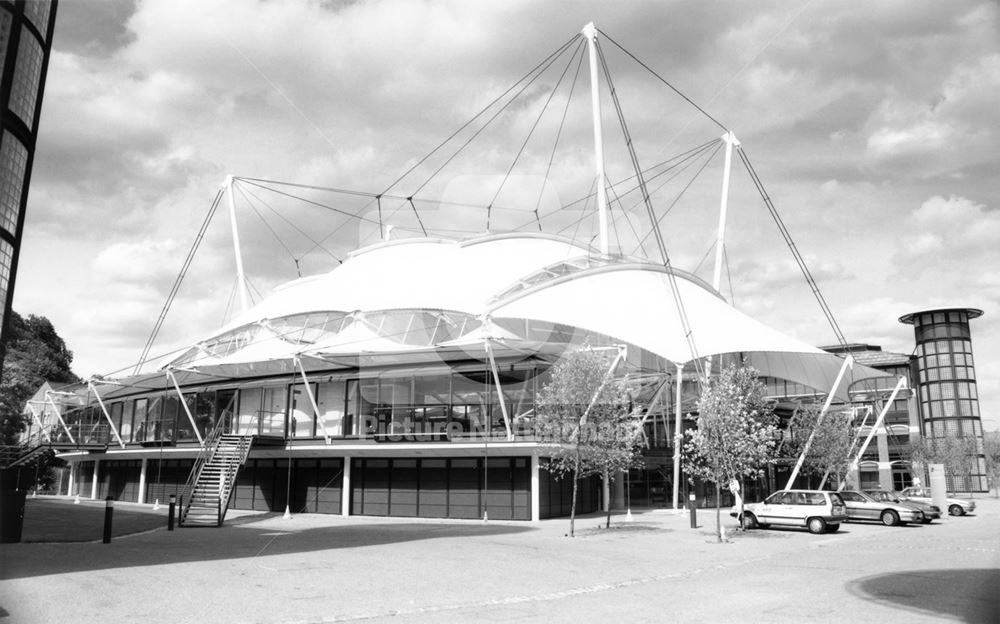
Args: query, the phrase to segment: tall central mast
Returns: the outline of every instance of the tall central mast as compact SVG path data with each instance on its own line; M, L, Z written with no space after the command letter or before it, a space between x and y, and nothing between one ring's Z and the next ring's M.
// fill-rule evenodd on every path
M230 218L237 274L237 286L240 298L242 311L245 312L250 309L250 298L247 286L244 270L238 229L236 216L235 201L234 197L235 193L233 176L229 175L223 185L227 187L228 193Z
M607 255L609 251L608 244L608 232L607 197L605 179L601 116L596 43L596 28L592 22L586 25L581 31L588 43L592 100L597 193L599 225L599 247L602 255Z

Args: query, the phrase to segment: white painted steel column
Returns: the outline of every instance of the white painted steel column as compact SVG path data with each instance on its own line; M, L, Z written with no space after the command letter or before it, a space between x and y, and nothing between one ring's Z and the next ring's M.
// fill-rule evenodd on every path
M79 465L76 461L70 464L69 477L68 489L67 490L67 495L72 496L77 494L76 490L77 484L76 473L78 469Z
M136 502L141 504L145 502L145 496L147 476L148 458L142 458L141 463L138 493Z
M51 392L46 391L45 395L47 400L52 407L56 416L63 428L66 432L72 444L77 444L71 432L62 417L57 405L56 405L51 396Z
M802 466L805 458L810 448L816 433L820 426L825 415L829 409L846 372L848 368L853 368L854 358L848 354L838 373L832 388L818 416L815 427L808 438L788 480L784 488L786 491L790 489Z
M609 252L608 233L607 195L606 191L602 132L596 44L596 36L597 30L592 21L586 25L581 31L588 43L593 117L595 160L597 196L598 202L599 236L600 253L606 256Z
M350 503L351 493L351 463L352 459L349 455L342 460L344 461L341 498L341 512L342 516L346 517L351 515L351 507Z
M234 180L231 175L226 178L225 185L228 189L230 217L237 273L238 287L242 309L245 313L250 308L249 302L250 300L245 277L236 215L234 195Z
M907 385L907 378L901 375L897 383L872 427L854 459L851 463L848 472L850 474L857 474L859 469L859 463L876 431L882 426L886 415L899 392ZM842 480L837 491L843 490L847 480ZM858 474L858 480L860 484L860 479Z
M531 458L530 470L531 486L531 521L536 522L540 520L540 472L539 457L534 455Z
M496 392L500 404L502 416L504 420L508 441L512 441L514 438L510 420L508 414L496 363L491 346L489 337L484 342L496 388ZM488 425L486 435L489 436L492 428L490 422Z
M92 484L91 485L91 494L90 498L95 500L97 499L98 481L98 472L100 460L95 460L94 463Z
M676 364L677 369L675 382L676 386L675 415L674 454L673 457L673 487L672 500L674 510L679 509L680 456L682 416L682 409L681 405L682 391L683 364Z
M326 445L332 443L326 427L325 418L321 413L313 393L300 357L294 356L294 362L298 365L306 392L314 412L314 421L321 425Z
M189 421L198 440L200 445L204 447L204 439L199 430L192 414L181 390L172 369L167 369L167 375L171 381Z
M104 416L109 424L111 429L121 448L125 448L125 445L120 436L117 428L114 424L112 419L105 405L91 379L87 381L88 385L90 389L94 394L98 402Z
M720 204L720 212L716 246L716 254L712 285L715 291L720 292L722 266L728 205L729 186L731 167L732 151L734 146L739 144L732 132L728 132L721 137L726 144L722 190Z

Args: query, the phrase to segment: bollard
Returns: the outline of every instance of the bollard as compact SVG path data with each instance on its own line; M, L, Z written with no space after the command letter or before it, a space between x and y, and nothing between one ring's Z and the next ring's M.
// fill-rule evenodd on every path
M106 499L106 504L104 525L103 542L106 544L111 542L114 505L114 500L110 495Z
M171 493L169 497L168 518L168 531L173 531L174 529L175 512L176 504L176 495Z
M689 496L690 524L691 529L697 528L696 494L692 493Z

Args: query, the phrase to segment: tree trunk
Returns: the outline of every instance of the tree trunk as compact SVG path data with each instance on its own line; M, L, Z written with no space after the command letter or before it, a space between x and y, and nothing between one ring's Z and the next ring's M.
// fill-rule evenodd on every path
M575 513L577 497L578 484L580 460L578 455L574 463L573 477L572 500L571 510L570 527L570 537L575 537Z
M717 542L722 544L721 519L721 510L720 506L721 496L721 488L720 484L716 481L716 510L717 532Z

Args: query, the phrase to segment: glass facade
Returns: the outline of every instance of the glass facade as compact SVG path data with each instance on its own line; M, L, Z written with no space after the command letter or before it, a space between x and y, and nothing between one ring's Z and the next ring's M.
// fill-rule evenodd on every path
M20 244L18 228L26 207L24 201L32 164L36 127L50 48L48 39L55 20L56 8L49 0L31 0L22 2L0 2L0 88L0 102L3 112L0 128L0 253L0 272L0 366L4 357L7 317L9 313Z
M916 340L916 363L918 401L924 436L931 438L953 437L958 438L973 438L981 448L982 431L969 321L981 315L982 311L971 309L948 309L922 312L903 317L902 322L913 323ZM981 456L969 474L963 476L949 475L949 489L961 491L983 491L986 486L985 473Z
M41 44L29 30L23 28L18 48L15 71L8 105L9 109L19 117L29 129L33 127L36 103L44 58L44 52Z
M12 234L16 233L28 153L27 148L14 136L7 132L3 132L0 138L0 227Z
M25 15L31 23L39 32L43 39L46 38L51 6L49 0L27 0L24 5L24 9Z
M12 27L13 18L8 8L0 4L0 67L3 67L6 60L6 55Z
M5 313L8 294L9 279L12 265L13 246L4 240L0 239L0 307L0 325L5 321L4 317Z

